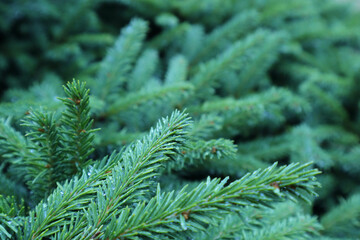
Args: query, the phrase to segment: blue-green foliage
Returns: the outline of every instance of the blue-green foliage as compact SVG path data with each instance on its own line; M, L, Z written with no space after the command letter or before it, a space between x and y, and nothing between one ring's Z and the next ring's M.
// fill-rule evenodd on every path
M2 50L0 56L1 91L0 116L0 237L24 239L315 239L358 238L360 153L359 138L360 133L359 42L360 11L333 0L297 0L237 1L233 0L171 1L156 0L80 1L57 1L39 0L26 3L19 0L0 3ZM274 203L285 198L306 200L309 205L286 201ZM324 187L320 190L314 176L320 173L317 168L323 172L317 179ZM75 77L82 80L63 84Z

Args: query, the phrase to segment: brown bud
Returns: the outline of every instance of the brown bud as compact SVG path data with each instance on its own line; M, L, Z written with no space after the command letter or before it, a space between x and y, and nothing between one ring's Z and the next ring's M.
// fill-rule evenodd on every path
M274 187L276 189L280 189L279 184L281 183L277 181L275 182L270 183L270 186Z
M181 213L186 221L187 220L189 219L190 211L185 211Z
M217 151L217 148L216 147L212 147L211 153L212 152L214 155Z

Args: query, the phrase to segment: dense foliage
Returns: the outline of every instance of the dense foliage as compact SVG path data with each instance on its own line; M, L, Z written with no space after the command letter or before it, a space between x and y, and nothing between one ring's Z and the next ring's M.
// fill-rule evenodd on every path
M210 0L196 1L132 0L28 1L15 0L0 2L0 72L1 76L0 131L0 238L5 239L340 239L360 239L360 144L360 83L360 13L357 9L333 0L295 0L237 1Z

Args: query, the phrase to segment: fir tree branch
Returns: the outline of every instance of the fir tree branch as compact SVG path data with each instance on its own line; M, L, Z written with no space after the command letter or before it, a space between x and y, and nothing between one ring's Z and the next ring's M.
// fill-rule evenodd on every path
M192 239L197 240L201 240L205 239L210 240L223 240L230 239L228 240L234 239L236 235L239 235L246 230L250 230L252 225L258 224L256 217L257 212L253 208L249 207L248 208L244 207L242 211L240 216L238 213L232 213L228 214L221 220L219 220L216 226L211 225L204 231L196 233L192 235Z
M313 239L314 235L318 235L320 230L322 229L321 225L318 223L316 218L308 216L299 215L297 216L288 218L277 222L273 224L269 224L259 229L255 230L243 235L241 234L237 235L246 238L244 239L265 240L270 240L277 239L281 240L292 239Z
M161 166L161 162L166 161L169 155L173 154L175 148L182 144L183 136L186 132L184 128L188 125L189 120L186 114L175 111L170 118L165 118L143 139L131 145L122 153L114 153L108 158L103 159L100 163L91 166L84 170L81 177L76 177L60 186L49 196L47 200L38 204L34 210L30 212L29 220L24 227L24 239L34 239L53 235L60 231L57 227L59 226L66 225L70 222L76 224L71 235L73 236L82 232L87 224L85 217L75 217L73 214L85 208L95 199L104 199L96 193L105 191L107 195L106 200L108 204L102 207L98 216L101 224L108 221L109 218L118 211L120 206L139 201L144 192L152 182L149 180L158 174L157 169Z
M29 153L28 144L25 138L18 132L13 128L11 127L10 122L11 119L0 119L0 153L2 157L5 161L14 162L18 159L17 161L22 161L21 159Z
M245 66L241 70L237 76L239 80L236 85L231 92L237 97L243 96L249 92L254 86L260 82L261 78L268 70L277 58L281 48L283 48L287 41L288 40L286 34L283 32L274 32L269 36L262 42L261 47L255 48L247 60Z
M147 237L155 240L159 235L164 236L170 236L174 233L183 231L188 229L190 231L203 230L205 225L211 223L211 217L218 217L221 212L225 213L231 211L240 211L239 206L256 206L270 202L276 198L297 196L309 202L307 195L315 195L314 188L320 185L315 181L314 176L320 173L318 170L304 170L309 164L302 165L294 164L277 168L275 163L274 165L264 170L259 170L225 186L227 178L220 182L220 179L207 180L191 191L186 193L186 186L174 197L174 192L168 193L161 193L159 186L155 197L154 197L147 203L140 203L133 209L127 207L123 209L117 214L117 218L113 217L109 224L104 229L104 237L112 239L122 238L135 239L139 237ZM87 220L91 225L95 226L98 218L96 212L103 207L104 203L98 200L98 202L91 204L91 211L86 214Z
M71 176L86 165L89 160L88 158L94 150L93 146L94 136L93 132L97 129L92 129L93 121L90 116L89 95L89 91L85 86L84 82L80 83L80 81L73 80L72 84L69 82L64 88L67 98L59 98L65 104L66 108L65 112L63 112L61 120L62 124L61 134L62 133L61 143L63 145L61 150L65 156L63 159L63 164L67 166L66 176Z
M311 1L293 0L289 0L284 4L283 2L275 1L270 1L265 4L261 7L262 13L260 17L261 18L260 22L264 24L275 21L273 19L280 20L278 19L283 19L289 16L296 17L300 17L305 16L309 17L317 12L315 11L314 7L314 5Z
M287 89L279 88L273 88L258 94L254 94L245 98L241 99L225 98L206 102L202 105L189 108L189 111L195 115L204 114L218 114L222 119L222 123L221 136L225 136L228 134L234 136L240 133L241 135L245 136L249 135L254 129L270 128L274 129L282 125L286 120L299 118L301 115L305 115L311 109L309 103L303 98L294 94Z
M235 41L241 37L244 33L248 32L255 27L258 23L259 16L257 12L253 10L247 10L246 12L242 12L233 16L232 18L222 25L216 28L210 33L205 37L205 41L193 60L191 60L192 65L193 64L197 63L201 60L207 60L220 50L224 50L224 46L228 45L230 41L231 42Z
M136 92L130 93L126 96L115 101L104 114L104 116L111 116L120 112L128 110L133 107L159 98L163 98L172 94L179 93L183 93L187 91L191 91L193 89L193 85L185 82L181 83L161 86L159 87L155 87L148 89L144 89Z
M205 31L203 26L201 25L196 24L192 24L188 26L182 37L180 38L184 40L179 40L182 42L180 48L181 46L181 52L189 61L195 57L198 51L202 48L205 38ZM189 69L193 66L195 65L191 65ZM175 44L177 43L176 41Z
M28 186L33 192L36 199L41 199L56 186L56 182L63 180L66 175L64 175L64 169L61 165L63 158L60 151L60 136L56 124L55 114L47 114L40 111L34 111L32 110L23 122L23 126L29 127L32 130L25 135L32 141L31 150L37 155L32 157L28 156L26 159L26 165L28 169L28 173L26 177Z
M194 166L194 168L188 169L191 172L198 172L205 173L209 175L220 176L228 176L236 178L243 176L248 172L254 171L260 168L265 168L269 165L264 162L250 155L236 154L232 156L227 156L220 159L215 158L209 159L201 165Z
M127 89L132 92L137 91L143 88L146 83L147 83L154 73L158 64L159 60L158 52L152 49L148 49L147 51L146 49L138 59L135 65L131 74L131 79L128 83Z
M347 199L343 199L339 205L335 207L324 215L321 219L321 223L324 227L324 232L331 236L340 237L349 237L360 236L359 226L360 214L360 194L354 194Z
M91 86L95 95L102 99L107 100L111 99L112 94L118 94L123 86L122 85L126 80L127 75L128 75L135 60L142 47L148 27L146 22L140 19L133 19L127 27L122 30L120 36L116 41L114 47L110 49L106 57L102 62L102 66L98 74L98 80L94 82L94 86Z
M17 182L23 182L27 174L27 171L25 171L21 168L26 164L27 159L30 158L35 157L34 153L30 151L31 147L31 143L28 142L21 133L17 132L10 124L10 119L4 120L6 119L0 119L0 153L5 163L10 163L9 171L14 171L18 174L11 176L15 178Z
M178 38L183 35L190 26L190 24L185 22L186 23L182 23L175 27L171 29L165 31L155 37L149 41L146 45L147 48L151 48L160 50L161 49L167 46Z
M223 118L217 114L213 114L209 113L210 114L201 114L200 119L197 119L194 123L189 134L190 134L190 136L196 139L210 139L214 138L217 132L222 128L223 122Z
M185 167L185 168L190 169L198 167L204 168L204 165L207 166L209 161L214 161L214 162L227 160L225 159L230 158L234 158L236 154L236 147L232 141L225 139L214 139L207 141L202 140L192 141L190 140L182 150L181 148L181 155L179 154L175 159L175 161L168 162L167 169L168 171L173 170L179 170Z
M24 202L23 202L19 204L15 198L10 196L6 197L2 195L0 195L0 238L3 239L13 239L10 237L14 236L14 234L18 232L19 228L23 223L25 211Z
M197 240L204 239L214 240L219 239L276 239L313 239L315 235L318 235L321 226L315 218L301 214L303 211L297 202L286 201L280 203L272 204L272 209L247 207L243 208L240 214L233 213L228 215L215 226L209 226L206 231L191 235L193 239Z
M186 58L181 55L176 55L178 56L173 57L170 61L167 73L166 74L165 80L165 84L174 84L183 82L186 80L187 74L188 63Z
M220 55L214 59L204 63L200 65L199 70L190 80L192 82L199 93L206 91L208 95L209 88L213 87L216 83L217 78L225 71L231 69L236 69L240 68L244 60L245 54L250 49L261 43L266 37L267 32L263 30L260 30L246 37L244 40L238 41L232 45L225 51ZM197 97L202 97L198 95Z

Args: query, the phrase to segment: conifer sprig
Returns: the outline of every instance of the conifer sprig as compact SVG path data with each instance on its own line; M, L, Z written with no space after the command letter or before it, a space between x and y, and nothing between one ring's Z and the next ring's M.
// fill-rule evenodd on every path
M28 184L35 194L41 199L56 186L56 182L64 180L64 168L61 163L63 159L61 152L60 136L56 122L55 115L50 113L45 113L41 111L34 111L32 110L23 122L23 126L29 127L32 130L26 134L33 144L31 146L31 150L36 153L36 157L27 157L26 162L29 167L28 176Z
M313 239L315 235L319 235L319 231L323 228L317 221L316 217L306 216L301 215L278 221L274 224L265 226L263 228L257 229L247 234L243 234L243 237L246 239L263 240L284 239Z
M186 114L175 111L170 118L165 118L161 120L155 128L151 130L149 134L141 140L131 145L122 153L114 153L108 158L103 159L100 163L96 164L85 169L80 178L76 177L72 180L58 187L49 197L46 201L42 202L30 213L29 220L30 224L26 223L24 233L27 239L32 239L40 237L50 236L60 231L57 227L59 226L68 225L68 223L75 224L72 229L77 229L68 234L74 236L84 231L83 227L87 225L86 218L82 217L75 218L76 212L86 209L91 202L106 200L107 205L101 205L98 216L99 226L108 221L111 216L116 215L122 205L126 205L132 202L137 202L144 198L142 196L152 182L151 178L157 175L157 169L161 166L161 162L167 160L169 155L173 154L175 149L180 146L185 139L183 137L186 132L185 128L188 124L189 119ZM97 192L107 195L105 200L102 195L98 195Z
M201 48L198 52L196 56L191 62L193 64L213 56L218 51L224 49L224 46L227 46L229 42L231 42L239 38L244 33L249 31L255 27L258 23L258 13L252 9L248 11L239 13L240 14L235 15L229 20L221 26L220 26L206 36L206 39Z
M175 195L174 192L166 193L162 193L159 187L155 196L149 202L140 203L133 209L126 207L120 211L117 218L113 217L111 221L104 229L105 233L104 238L117 239L123 238L130 239L136 239L139 237L146 237L152 239L156 239L160 236L174 237L178 232L189 231L204 230L204 226L212 222L211 218L218 217L220 212L240 211L239 206L256 206L270 202L281 197L290 197L297 196L309 202L308 195L316 195L314 188L320 185L313 177L321 172L317 170L304 170L309 164L301 165L297 164L293 164L276 168L277 163L264 170L259 170L225 186L227 178L223 180L210 178L188 193L185 187ZM101 208L101 202L92 205L93 210L93 214L87 213L88 222L92 223L96 223L96 216L97 209Z
M89 95L89 89L87 89L84 82L73 80L73 82L68 82L64 88L67 98L59 98L65 104L66 108L65 112L63 112L61 120L62 124L62 130L61 128L62 136L61 141L63 146L62 149L64 155L65 153L64 161L69 171L68 175L71 175L82 169L88 162L88 158L94 150L93 145L94 136L93 132L97 129L92 129L93 121L90 116Z
M128 110L131 108L150 101L155 101L159 99L159 98L163 98L170 95L181 94L185 93L185 92L193 90L193 85L185 82L181 82L176 84L166 85L158 87L154 87L149 89L143 89L139 91L127 94L126 96L115 101L108 110L105 114L105 116L111 116L120 112Z
M356 236L360 236L359 226L360 216L360 193L356 193L351 196L347 199L343 199L340 203L327 213L321 218L321 223L324 227L324 232L325 232L332 236L341 237L351 237Z
M235 213L229 214L214 227L210 226L204 231L193 234L191 239L198 240L206 239L211 240L217 240L221 239L225 240L240 239L272 239L282 240L293 239L313 239L317 235L322 228L317 219L306 214L298 214L302 211L300 206L294 202L286 201L279 204L279 203L271 205L275 208L270 209L247 207L242 210L240 214ZM292 207L296 205L299 207Z
M180 154L176 157L176 161L169 162L168 166L168 170L174 169L179 170L185 166L191 169L195 166L204 169L204 165L208 166L209 160L218 161L223 161L229 158L234 158L236 155L236 146L232 141L225 139L220 138L206 141L202 140L190 140L186 145L181 151L181 156Z
M11 119L0 119L0 153L2 157L2 162L7 162L18 163L23 162L24 157L29 155L31 153L28 144L25 137L20 133L11 127Z
M275 129L283 124L288 120L304 117L305 113L309 112L310 107L309 103L303 98L294 94L288 90L283 88L271 88L271 89L264 91L260 94L254 94L248 97L240 99L228 98L219 99L208 101L200 106L189 107L189 112L198 115L198 114L209 113L221 115L222 121L222 129L220 129L223 136L228 133L232 136L239 134L246 136L256 129L261 129L269 127Z
M229 70L238 69L242 67L243 62L245 62L246 56L246 52L250 49L255 47L263 41L267 33L265 30L260 30L250 35L243 40L238 41L232 45L221 54L214 59L208 61L200 65L199 70L190 80L194 85L198 92L204 94L204 90L208 94L210 89L216 85L216 81L222 73ZM200 97L199 95L196 97Z
M138 19L134 19L127 27L122 30L120 36L116 41L114 47L110 49L102 64L101 68L98 74L98 80L94 84L92 88L96 96L100 97L102 99L110 100L113 94L118 94L123 86L135 60L142 47L148 28L147 24L144 20Z
M23 201L20 205L17 201L14 196L10 197L11 196L5 197L6 196L0 194L0 239L10 239L13 234L17 232L19 228L23 223L25 211L25 207L23 205Z
M29 161L29 159L36 158L37 154L30 150L33 148L32 143L25 138L21 133L17 131L10 125L11 119L0 119L0 152L2 159L2 168L6 164L10 172L17 172L17 174L12 174L11 179L18 183L24 183L28 178L29 170L34 167L37 169L42 169L42 166L36 164L36 166L32 165ZM19 193L19 191L12 190ZM25 169L23 168L25 165Z
M149 79L151 78L154 73L159 62L159 53L156 51L152 49L148 49L144 51L143 51L142 55L139 57L132 71L131 75L131 79L128 83L127 88L131 92L140 90L142 88L147 84Z

